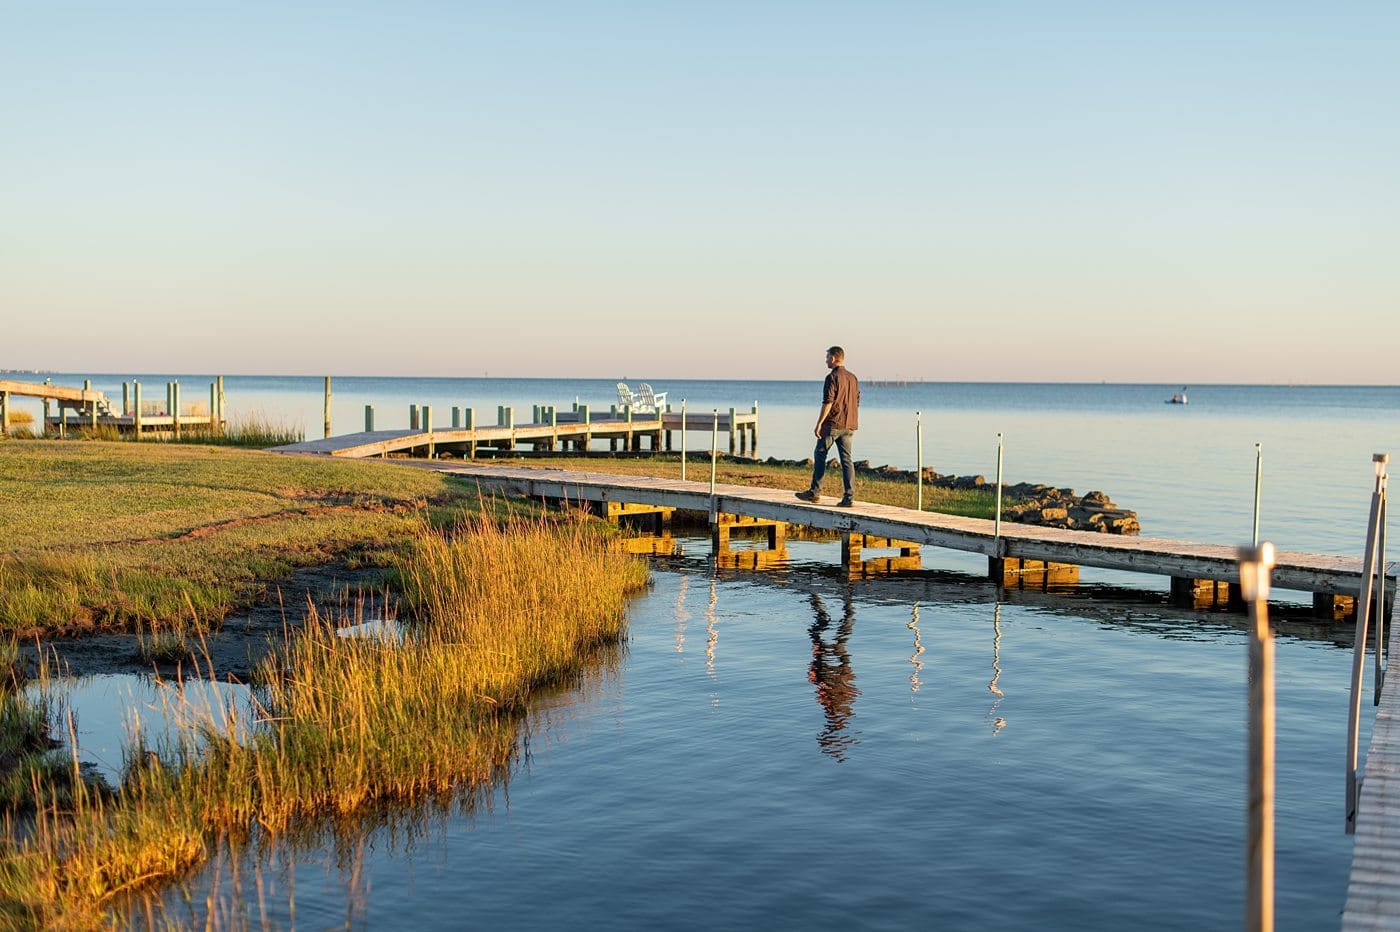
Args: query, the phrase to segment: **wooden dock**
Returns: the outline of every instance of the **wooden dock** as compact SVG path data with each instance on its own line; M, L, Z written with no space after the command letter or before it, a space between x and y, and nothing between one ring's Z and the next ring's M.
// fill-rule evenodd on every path
M662 412L611 411L595 415L585 405L565 412L548 406L536 406L530 423L516 424L512 407L498 407L496 424L478 427L472 409L453 409L451 427L433 427L428 409L414 410L409 429L373 430L373 413L367 410L365 431L275 447L272 452L316 454L350 458L383 457L396 453L433 458L446 455L472 459L480 448L587 451L594 442L608 442L612 450L679 450L686 434L726 435L729 451L750 454L756 452L758 415L756 408L752 411Z
M413 464L457 475L477 484L484 493L503 493L553 501L612 502L704 512L716 528L726 514L757 523L799 525L876 541L905 550L927 545L987 556L991 572L1009 585L1076 583L1080 566L1172 577L1174 595L1197 594L1214 586L1239 585L1238 546L1119 535L1016 524L942 514L858 501L853 508L834 508L835 498L817 506L797 500L791 491L716 484L713 495L707 482L573 471L424 460ZM1332 614L1337 599L1353 600L1361 588L1361 559L1280 550L1271 576L1274 588L1314 593L1314 607ZM1386 566L1387 590L1394 592L1396 564Z
M1387 675L1364 761L1364 773L1357 806L1355 838L1347 895L1342 915L1341 930L1400 930L1400 678ZM1338 793L1338 831L1342 822L1342 796Z
M8 380L0 380L0 436L8 436L10 425L10 406L12 397L29 397L42 399L46 415L50 401L57 403L60 418L68 408L79 412L78 425L95 424L98 418L111 413L107 396L102 392L91 389L90 382L81 388L54 385L49 383L33 383Z
M52 431L62 438L71 430L110 428L139 440L143 434L169 435L177 438L187 429L220 430L222 426L223 397L222 376L210 385L209 407L201 410L199 403L182 405L179 382L167 383L164 402L142 402L140 383L123 384L123 395L119 409L115 409L105 393L91 389L90 379L80 388L54 385L49 383L29 383L0 380L0 437L9 434L10 400L12 396L40 398L44 404L43 424L46 431ZM56 403L56 413L49 414L50 402Z

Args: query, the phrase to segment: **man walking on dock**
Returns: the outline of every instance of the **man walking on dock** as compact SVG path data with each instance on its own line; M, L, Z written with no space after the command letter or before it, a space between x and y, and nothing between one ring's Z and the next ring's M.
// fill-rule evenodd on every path
M826 353L826 364L829 371L824 382L821 408L814 432L817 440L814 452L813 474L809 490L796 493L798 499L814 503L820 503L820 486L826 470L828 455L833 444L837 447L842 473L844 494L837 507L851 507L853 503L854 481L853 438L858 426L858 411L860 392L858 379L844 367L844 349L839 346L831 346Z

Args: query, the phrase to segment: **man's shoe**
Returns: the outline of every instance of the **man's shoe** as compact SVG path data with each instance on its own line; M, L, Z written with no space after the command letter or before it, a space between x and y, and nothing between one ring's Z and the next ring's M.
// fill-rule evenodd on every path
M816 491L809 490L794 493L797 499L815 504L820 502L820 496Z
M848 508L853 507L853 499L850 497L844 497L837 503L837 507Z

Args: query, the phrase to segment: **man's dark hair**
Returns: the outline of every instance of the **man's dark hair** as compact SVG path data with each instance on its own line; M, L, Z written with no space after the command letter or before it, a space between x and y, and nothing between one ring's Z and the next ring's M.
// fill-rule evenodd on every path
M835 361L839 363L844 361L844 349L839 346L832 346L827 349L827 354L833 357Z

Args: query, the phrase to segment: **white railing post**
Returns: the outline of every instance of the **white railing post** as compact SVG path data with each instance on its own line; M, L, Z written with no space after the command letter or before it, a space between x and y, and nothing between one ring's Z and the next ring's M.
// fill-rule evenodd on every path
M921 413L916 411L916 510L921 512L923 508L922 501L923 459Z
M994 556L999 558L1003 557L1000 534L1000 530L1002 511L1002 480L1003 458L1003 433L997 432L997 453L994 530Z
M1259 540L1259 530L1261 495L1262 463L1262 445L1256 441L1256 469L1255 474L1252 546L1258 546Z

